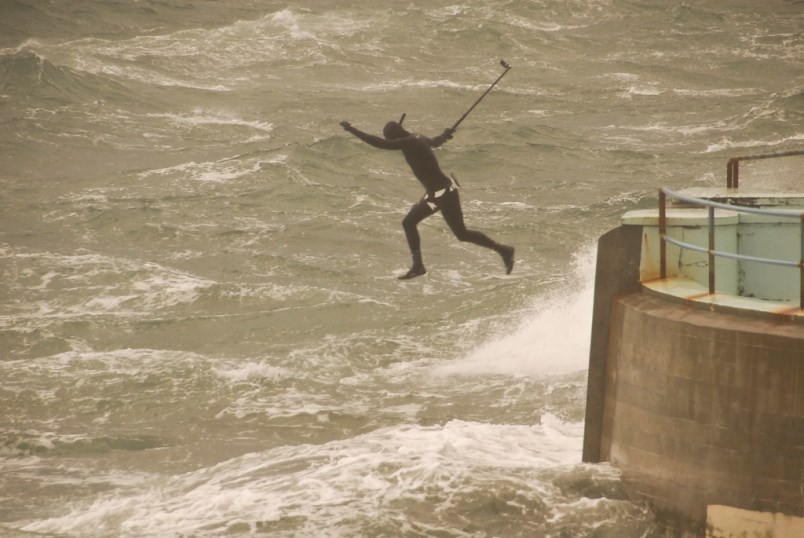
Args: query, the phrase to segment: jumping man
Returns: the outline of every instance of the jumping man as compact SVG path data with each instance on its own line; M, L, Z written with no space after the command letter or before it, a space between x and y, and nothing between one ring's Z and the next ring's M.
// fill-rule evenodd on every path
M341 126L347 131L376 148L394 150L401 150L414 175L423 185L426 191L424 197L412 207L402 222L413 260L412 268L399 279L410 279L426 273L420 249L420 238L417 228L419 222L440 210L445 220L458 240L470 242L496 251L502 257L506 270L506 274L510 274L514 264L514 248L494 241L482 232L467 229L464 223L458 190L455 184L440 168L432 148L440 146L452 137L454 130L446 129L442 134L432 138L410 133L402 127L400 123L392 121L386 124L383 131L384 138L365 133L355 128L347 121L341 122Z

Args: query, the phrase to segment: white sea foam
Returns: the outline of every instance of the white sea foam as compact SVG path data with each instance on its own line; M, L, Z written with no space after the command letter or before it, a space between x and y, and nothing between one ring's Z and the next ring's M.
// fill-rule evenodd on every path
M48 432L33 439L13 440L4 444L7 448L20 454L34 454L57 447L108 446L104 438L118 434L88 433L74 434L76 421L87 421L95 426L82 431L89 432L119 419L130 403L137 406L145 402L150 406L153 401L172 402L203 397L209 389L210 370L213 362L205 356L192 353L153 349L121 349L102 351L82 349L34 359L0 359L0 375L4 381L5 394L23 394L27 404L54 418L33 426ZM126 430L136 432L138 419L130 417L126 420ZM10 408L7 412L10 420L17 416Z
M219 534L238 521L245 532L257 532L259 526L289 518L303 520L308 531L328 529L338 536L344 532L344 519L376 517L377 511L396 512L394 506L439 505L443 511L459 499L452 497L468 487L487 491L504 478L517 485L523 499L539 499L546 504L566 502L559 490L538 478L541 470L576 465L580 455L581 424L566 424L548 414L535 426L482 424L455 420L439 426L404 425L377 430L360 436L321 445L283 447L239 457L205 469L149 483L134 495L106 494L63 515L20 525L24 531L49 533L139 535Z
M156 70L137 65L133 66L129 62L137 59L141 56L166 56L170 54L171 46L159 38L139 38L143 39L159 39L160 45L164 44L165 50L157 52L134 44L129 48L124 45L109 45L104 47L94 40L88 40L85 49L77 48L74 61L76 69L98 75L102 75L114 78L138 81L159 86L194 89L219 92L229 91L231 87L227 84L211 84L175 76L168 76ZM127 60L127 64L119 65L114 63L109 59L115 56L122 60ZM171 51L177 54L179 48L174 46ZM138 53L132 52L139 49Z
M232 113L214 112L201 109L195 109L192 114L150 114L149 117L164 117L177 124L183 125L200 126L205 126L209 125L216 126L227 126L244 127L266 133L271 133L274 127L273 123L256 120L246 120L238 117Z
M225 183L256 172L260 171L262 160L255 158L242 160L226 158L216 161L199 162L192 161L169 167L144 171L138 174L141 179L145 179L154 176L176 177L189 179L205 183Z
M217 375L233 383L244 382L248 382L256 380L265 380L278 381L294 377L293 374L287 368L275 366L264 360L264 361L239 363L215 368L213 370Z
M420 80L408 79L401 79L384 82L380 82L358 86L350 84L344 86L353 91L370 92L385 92L410 88L443 89L460 90L469 93L484 92L489 86L485 84L469 84L461 83L446 79L424 79ZM508 86L495 87L495 92L519 95L537 96L545 94L542 88Z
M758 88L721 88L717 89L701 90L677 88L678 89L673 89L673 92L683 96L696 97L737 97L753 95L762 93Z
M792 136L774 140L755 140L735 141L728 138L724 137L721 142L709 145L702 153L714 153L736 148L758 148L762 147L769 148L776 148L781 147L786 143L793 141L799 141L804 140L804 134L797 134Z
M630 99L636 96L638 97L645 96L657 96L662 94L665 91L660 89L655 85L641 86L631 85L627 90L623 91L620 95L622 97Z
M209 361L204 357L194 353L149 349L129 349L102 351L72 351L61 353L35 360L7 361L7 366L0 363L0 368L8 372L8 378L16 373L28 375L32 379L38 376L43 376L62 382L72 378L84 378L82 382L93 376L101 376L110 381L117 382L126 377L142 375L155 371L161 371L186 366L195 366ZM115 378L107 374L114 374Z
M154 263L106 256L92 253L65 255L43 252L18 252L13 255L16 260L25 260L32 280L41 272L36 285L28 286L24 292L26 299L19 313L27 313L35 320L105 315L128 316L151 315L158 310L192 302L198 299L202 291L213 286L214 282L188 273ZM0 320L14 323L13 319L0 316Z
M663 134L667 134L678 133L686 136L706 133L711 131L720 132L738 130L740 126L730 124L726 121L713 122L713 123L693 125L686 125L680 124L676 125L664 122L658 123L653 123L643 126L636 126L626 127L630 130L641 132L647 132Z
M309 39L316 40L318 39L315 34L308 30L302 29L298 15L290 9L285 9L270 15L270 20L276 25L282 27L287 30L294 39Z
M312 41L333 49L339 49L339 40L345 37L349 37L370 28L376 21L368 14L340 10L336 12L318 13L305 10L297 10L286 8L265 17L262 21L258 21L258 32L265 32L264 26L265 22L272 28L271 36L275 39L281 39L288 35L293 41Z

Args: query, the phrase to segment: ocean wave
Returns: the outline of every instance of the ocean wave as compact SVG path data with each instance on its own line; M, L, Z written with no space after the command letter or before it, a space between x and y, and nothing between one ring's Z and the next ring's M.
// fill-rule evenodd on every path
M749 88L727 88L705 89L692 89L674 88L672 91L677 94L687 97L710 97L714 98L731 97L739 97L763 94L762 90L755 88L747 87Z
M620 486L619 473L610 466L578 464L582 423L568 424L546 414L540 424L534 426L486 424L456 420L434 426L405 425L383 428L347 439L322 444L281 447L234 458L204 469L164 479L142 480L123 491L101 494L86 503L69 507L59 516L11 524L22 531L47 533L136 535L191 534L201 536L270 532L281 535L349 535L370 533L379 535L448 533L468 525L489 534L542 535L585 529L599 531L626 523L637 529L646 525L644 509L628 502Z
M739 130L740 126L730 122L721 120L716 122L704 124L692 125L673 124L665 122L661 123L654 123L644 126L631 126L627 127L628 130L646 133L668 134L677 133L685 136L696 135L712 132L723 132Z
M371 27L371 21L365 18L361 19L356 17L352 14L339 14L331 12L326 14L320 14L307 10L296 10L287 8L268 15L256 24L263 24L267 22L275 28L283 31L294 40L311 40L332 45L334 37L348 37Z
M273 123L256 120L247 120L239 118L232 114L218 113L201 109L195 109L189 114L162 113L156 114L148 114L148 117L159 118L165 118L177 124L181 125L200 126L216 125L242 127L266 133L271 133L274 129ZM259 139L266 140L270 137L266 136Z
M209 29L184 29L160 35L141 35L122 40L110 40L93 37L84 38L63 44L60 54L66 64L80 72L89 73L121 81L135 81L154 86L181 88L215 92L228 92L244 86L249 88L254 82L250 70L271 61L282 61L321 64L337 60L341 40L370 26L370 22L356 18L330 13L320 15L304 10L285 9L251 20L242 20Z
M27 434L7 436L5 444L7 452L12 455L35 455L43 452L54 453L130 450L138 451L171 446L183 435L175 426L175 421L187 416L185 406L207 405L214 401L216 391L226 387L210 372L216 360L200 354L157 349L137 348L94 351L82 344L83 349L64 352L48 356L0 361L4 384L0 397L8 420L25 422L24 418L34 408L40 418L35 427L48 433L34 438ZM162 402L165 407L157 410L153 402Z
M804 140L804 134L798 134L787 137L767 140L733 140L725 137L719 142L711 144L704 150L699 153L717 153L736 148L766 148L767 151L773 152L780 151L779 148L784 146L790 142L798 142Z
M642 85L644 86L631 85L630 87L621 93L621 97L630 99L634 97L649 96L657 96L661 95L666 91L657 87L657 85Z
M371 517L375 526L391 532L403 530L396 518L405 514L405 519L429 528L452 527L454 518L466 517L472 506L507 512L522 528L547 529L564 504L575 500L566 497L566 479L560 488L543 474L564 464L572 473L578 458L582 424L568 424L545 416L540 426L497 425L452 421L440 426L425 427L414 425L386 428L352 438L320 445L284 447L231 459L217 465L151 485L134 494L103 495L60 516L20 525L23 531L102 534L140 534L187 533L213 535L236 529L249 533L289 525L294 532L312 535L323 529L349 533L354 523L364 530ZM607 491L598 489L603 498Z
M140 179L145 179L155 176L167 178L187 179L204 183L225 183L257 172L262 169L263 159L257 158L242 160L234 158L225 158L217 161L201 162L188 162L164 168L142 171L137 174Z
M0 80L2 80L2 91L10 96L25 100L36 99L40 101L57 100L63 103L76 103L93 102L99 99L125 99L136 100L136 94L126 87L104 77L81 72L66 66L58 65L49 60L45 54L27 45L12 53L0 57Z
M487 84L471 84L461 83L446 79L431 79L417 80L408 78L360 85L348 84L343 87L350 90L373 93L378 92L387 92L393 90L402 90L414 88L459 90L465 92L481 94L489 88L489 84L494 80L493 76ZM542 88L512 87L502 85L494 88L495 92L513 95L525 95L529 96L546 94Z
M144 262L89 253L72 255L63 255L47 252L15 252L3 257L11 258L16 265L26 267L19 278L9 284L21 299L16 302L13 315L0 317L0 325L13 328L20 320L20 316L33 320L64 319L99 316L151 316L160 311L196 301L204 290L210 288L215 282L151 262Z
M135 435L88 437L81 435L67 435L48 432L23 432L5 431L0 434L0 456L11 457L45 455L66 455L75 456L88 455L108 452L113 450L134 451L139 451L165 447L169 444L166 440L155 436L147 435L139 436Z
M471 376L485 374L527 375L539 377L559 375L581 370L587 366L588 354L588 340L579 337L591 324L596 248L588 247L576 255L573 278L577 287L570 293L565 289L556 292L550 297L538 297L533 309L523 313L519 326L496 335L461 358L434 367L435 375L453 376Z

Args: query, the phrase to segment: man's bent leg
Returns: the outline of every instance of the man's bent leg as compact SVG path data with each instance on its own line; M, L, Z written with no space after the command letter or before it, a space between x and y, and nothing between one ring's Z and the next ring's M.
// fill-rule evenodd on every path
M506 274L510 274L513 268L514 262L514 248L510 246L500 244L493 240L484 233L474 230L467 229L464 222L459 196L457 191L452 191L439 199L439 207L445 220L458 240L469 242L494 250L502 256L506 269Z
M424 266L421 253L420 238L417 228L418 223L437 211L433 209L422 199L413 206L402 222L403 227L413 260L411 269L406 274L399 277L399 279L410 279L425 274L426 270Z

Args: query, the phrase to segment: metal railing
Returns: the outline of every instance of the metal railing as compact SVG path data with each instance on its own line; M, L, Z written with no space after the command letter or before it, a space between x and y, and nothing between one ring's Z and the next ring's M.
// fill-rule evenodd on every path
M804 150L796 150L794 151L781 152L773 153L735 157L730 159L727 164L727 188L739 188L739 161L756 160L783 157L800 155L804 155Z
M662 187L659 191L659 224L660 246L660 275L662 279L667 278L667 266L666 243L671 243L683 249L687 249L708 254L709 284L709 294L715 294L715 260L717 256L734 259L790 267L798 267L800 274L800 299L799 308L804 310L804 211L769 209L764 209L726 204L683 195ZM715 209L722 209L745 213L750 213L783 218L796 218L800 219L801 241L799 261L792 261L758 257L716 250L715 245ZM687 203L708 208L708 247L706 248L677 240L666 235L666 200L667 196Z

